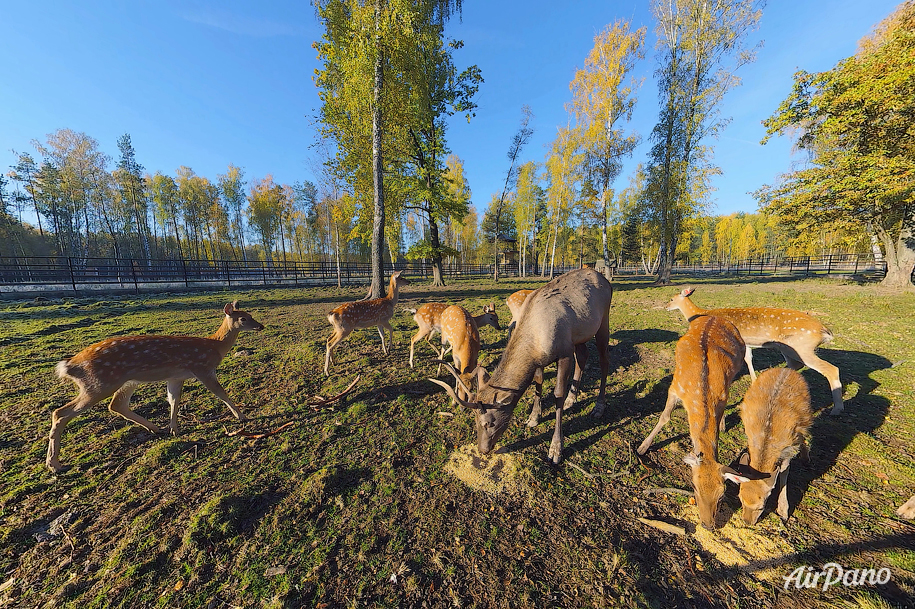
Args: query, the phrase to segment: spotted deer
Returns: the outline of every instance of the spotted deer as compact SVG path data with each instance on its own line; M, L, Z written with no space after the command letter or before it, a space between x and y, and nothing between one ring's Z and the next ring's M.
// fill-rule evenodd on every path
M423 338L431 345L430 338L436 332L442 333L441 319L442 313L451 305L443 303L427 303L422 305L417 309L406 309L414 315L414 319L418 326L418 330L411 340L409 365L413 368L414 347L415 343ZM489 324L497 330L501 329L493 303L484 306L482 315L473 316L477 329ZM443 345L441 350L433 348L439 358L443 358L450 348L446 349L444 335L441 336Z
M513 331L521 317L523 305L527 298L534 290L528 289L523 289L515 292L507 298L506 303L512 315L512 319L508 327L508 336L510 340L512 331Z
M464 399L469 398L469 391L464 390L471 385L471 379L478 365L478 356L480 349L480 341L478 327L473 317L462 307L455 304L445 309L441 316L441 331L443 341L450 345L455 369L458 373L455 389L458 396Z
M343 304L331 311L326 317L334 329L334 333L327 339L327 343L324 371L325 375L329 376L329 366L334 363L333 356L333 350L355 329L377 327L381 339L383 352L387 354L388 350L384 340L383 328L387 328L392 348L394 343L393 330L389 322L399 297L399 287L410 284L409 280L401 276L401 271L394 271L389 281L389 288L386 296L381 298L356 301Z
M736 471L717 462L718 436L722 424L730 385L742 367L745 344L734 324L723 318L712 316L701 316L691 321L687 332L677 343L675 351L675 369L665 407L656 426L636 451L645 455L657 433L669 422L672 409L681 402L687 413L692 450L683 460L691 467L696 502L702 525L708 529L714 529L718 504L724 492L726 478L739 483L745 478Z
M789 465L793 457L799 453L804 461L808 460L806 441L813 418L810 403L810 393L806 382L798 372L787 368L773 368L760 373L747 392L740 408L741 416L748 441L748 451L741 455L739 462L741 466L748 467L762 475L741 483L739 495L743 510L743 518L747 525L755 525L764 511L766 500L774 491L778 498L777 513L786 522L788 518L787 481Z
M507 345L500 361L491 376L481 367L476 367L477 391L474 397L460 398L448 384L436 379L429 379L444 388L453 400L474 411L479 451L484 454L490 453L507 428L515 406L539 370L554 362L558 363L555 392L556 414L554 431L548 455L555 465L561 462L564 439L561 428L563 409L575 403L582 372L588 358L587 341L594 337L599 355L601 372L600 389L591 415L600 418L605 407L604 397L609 364L609 312L612 296L612 286L604 277L592 269L579 269L560 276L528 296L524 314ZM459 383L464 382L452 367L451 372ZM472 394L465 385L462 389L466 395Z
M184 381L195 377L223 402L240 422L247 419L216 378L215 369L232 348L240 332L246 330L261 331L264 327L248 313L237 308L237 301L225 305L223 322L215 334L205 337L146 335L109 338L86 348L73 357L57 363L56 372L59 378L71 381L80 389L77 397L53 412L46 463L51 472L58 473L63 469L59 461L60 442L64 427L80 412L113 395L108 410L145 428L152 433L160 433L161 429L129 408L130 399L140 384L167 380L167 396L170 407L169 428L174 435L178 433L178 408Z
M695 290L691 288L685 288L668 303L667 310L679 309L688 322L699 316L712 315L728 319L737 327L746 345L745 359L751 378L755 381L756 375L752 362L752 349L761 347L777 349L781 352L789 368L797 370L805 365L821 374L829 381L833 400L831 415L839 415L843 410L842 387L837 367L819 358L815 353L816 348L833 340L833 335L825 326L812 316L796 310L766 307L703 309L694 304L689 297Z

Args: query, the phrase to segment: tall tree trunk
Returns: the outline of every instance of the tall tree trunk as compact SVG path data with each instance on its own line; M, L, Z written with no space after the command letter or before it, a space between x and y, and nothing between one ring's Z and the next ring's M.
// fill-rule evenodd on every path
M334 249L336 265L337 283L337 288L342 288L342 278L340 244L340 233L339 228L334 222L334 231L336 239L336 246Z
M433 271L433 286L444 286L442 262L442 257L440 247L439 233L437 224L430 212L429 220L430 242L432 249L432 257L431 259Z
M384 296L384 271L383 260L385 213L383 187L383 173L382 136L383 132L381 103L383 87L383 73L384 55L380 32L381 22L381 6L382 0L375 0L376 53L372 113L372 143L374 198L374 211L372 241L372 279L371 288L372 298L379 298Z

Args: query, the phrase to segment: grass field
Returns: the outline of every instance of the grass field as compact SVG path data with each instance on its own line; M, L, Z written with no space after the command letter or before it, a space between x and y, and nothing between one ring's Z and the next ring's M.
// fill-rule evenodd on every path
M911 606L915 588L915 524L894 518L893 510L915 492L915 296L835 281L693 281L700 307L767 305L805 310L819 317L837 337L818 354L840 368L847 408L839 417L828 417L829 387L822 375L804 369L818 413L812 431L811 464L792 463L789 496L795 511L786 526L772 512L754 529L743 528L735 486L730 484L723 508L733 537L695 530L695 508L684 495L650 489L690 489L685 412L679 408L642 463L632 452L657 421L671 380L675 343L687 325L680 315L663 309L678 287L657 288L640 281L617 281L611 313L611 362L607 411L600 421L589 416L596 390L597 356L592 352L579 403L566 418L565 462L555 469L545 461L552 431L552 397L538 427L525 427L530 394L522 400L500 445L518 469L511 485L499 495L473 489L445 469L450 457L475 440L472 414L452 406L442 390L425 379L436 374L430 347L418 346L418 368L408 368L408 347L415 325L410 314L395 314L395 349L384 357L376 331L356 331L338 350L338 364L328 380L322 374L328 310L364 295L364 288L220 292L0 303L0 606L25 607L529 607L800 607L865 606L879 595L895 606ZM55 478L44 466L51 412L76 394L52 374L55 363L108 336L147 333L208 335L217 329L225 302L235 299L268 329L243 335L219 369L219 379L251 419L246 431L271 431L292 421L282 432L256 440L226 434L240 428L222 403L194 380L185 384L180 435L156 437L98 406L71 422L63 436L61 461L72 468ZM491 300L507 325L506 296L538 282L510 281L432 287L414 284L404 289L398 310L437 300L461 303L476 314ZM890 568L893 578L882 586L783 591L783 579L797 566L819 567L830 561L848 568ZM746 443L736 406L750 385L745 371L732 386L720 459L729 462ZM139 414L165 427L169 416L164 384L143 386L132 401ZM481 362L492 368L506 345L505 332L483 328ZM311 396L341 392L358 373L362 380L345 402L319 409L306 405ZM783 364L776 351L756 350L756 370ZM682 526L686 535L658 530L638 518ZM556 366L547 371L547 392L551 391Z

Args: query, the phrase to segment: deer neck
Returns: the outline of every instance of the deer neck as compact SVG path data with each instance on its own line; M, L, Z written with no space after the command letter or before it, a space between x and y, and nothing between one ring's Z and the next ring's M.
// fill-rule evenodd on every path
M208 338L217 342L217 349L223 358L227 355L234 345L240 332L238 328L232 328L230 319L227 315L223 320L221 325L217 331Z
M529 356L530 351L527 347L511 349L511 342L502 357L488 384L494 387L511 390L524 390L529 386L539 365L533 358ZM517 350L523 357L516 357L512 355Z
M707 310L701 308L696 305L688 298L684 298L682 303L680 305L680 310L688 322L690 322L697 317L707 313Z
M392 301L392 305L396 306L398 300L399 294L398 285L397 287L396 278L392 277L389 283L389 288L387 294L384 298Z

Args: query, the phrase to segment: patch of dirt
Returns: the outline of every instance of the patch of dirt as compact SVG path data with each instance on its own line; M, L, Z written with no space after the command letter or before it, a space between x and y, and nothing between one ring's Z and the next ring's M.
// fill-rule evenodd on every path
M491 455L481 455L474 444L469 444L457 448L449 457L444 468L470 487L494 495L506 492L518 494L525 490L525 486L520 476L520 469L517 457L511 454L503 453L495 453Z
M786 557L794 553L794 549L783 539L773 535L760 526L752 527L745 525L741 518L732 517L722 526L713 531L703 528L700 523L696 506L686 505L678 517L692 524L695 530L692 535L702 548L726 566L736 567L760 579L768 581L780 581L784 569L779 566Z

